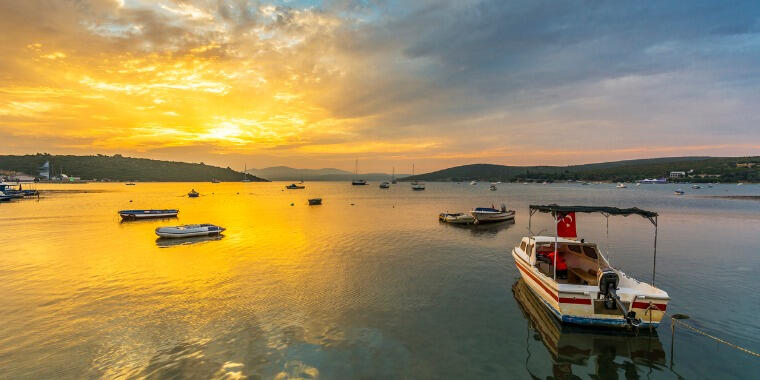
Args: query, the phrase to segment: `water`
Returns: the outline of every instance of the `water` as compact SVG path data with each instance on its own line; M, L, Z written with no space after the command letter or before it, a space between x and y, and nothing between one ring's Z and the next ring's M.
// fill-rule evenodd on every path
M509 250L528 230L528 203L547 203L636 206L661 212L656 282L673 297L668 311L691 315L690 323L737 344L760 352L760 300L753 281L760 270L760 201L701 198L696 195L760 194L759 185L720 185L673 196L674 185L653 185L617 190L611 185L537 185L503 184L493 193L483 184L428 183L425 192L413 192L403 183L383 191L374 184L364 187L340 183L306 183L306 190L283 190L285 183L139 183L135 186L95 183L76 185L38 185L44 196L0 205L0 378L324 378L568 378L572 373L583 378L670 378L755 377L760 369L760 360L682 328L676 330L674 358L671 354L670 322L659 326L659 336L629 337L554 327L523 295ZM653 226L638 216L610 218L610 240L605 239L605 219L598 215L581 215L578 227L580 235L611 251L612 263L647 282L651 278ZM468 228L438 224L437 213L503 203L518 211L515 223ZM228 228L223 239L201 239L177 246L157 241L153 231L159 225L211 222ZM180 208L177 220L120 222L116 210L133 208ZM551 229L551 218L542 214L533 217L532 230ZM325 198L322 206L305 205L311 195ZM204 195L194 200L183 196L192 187Z

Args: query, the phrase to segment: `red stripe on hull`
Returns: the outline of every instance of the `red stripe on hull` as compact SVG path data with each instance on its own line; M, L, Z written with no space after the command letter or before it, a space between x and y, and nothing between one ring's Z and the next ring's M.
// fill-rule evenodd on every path
M559 302L561 303L574 304L591 305L591 299L581 298L559 298Z
M543 288L543 290L547 292L554 300L559 302L559 298L553 291L549 289L544 285L542 281L538 280L535 276L516 262L516 265L520 271L521 271L531 278L536 283Z
M644 302L634 302L631 308L646 309L649 307L650 303ZM666 311L667 305L668 304L658 304L654 303L653 306L657 307L660 311Z

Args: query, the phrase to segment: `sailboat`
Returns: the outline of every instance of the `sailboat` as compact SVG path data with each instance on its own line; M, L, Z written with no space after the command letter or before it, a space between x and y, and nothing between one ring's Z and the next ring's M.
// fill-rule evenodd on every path
M423 183L418 183L416 180L411 183L411 189L415 191L420 191L425 190L425 184ZM412 176L414 176L414 163L413 165L412 172Z
M247 177L247 164L245 164L244 169L243 175L243 179L242 182L250 182L250 181Z
M367 185L367 181L363 179L359 179L357 178L358 174L358 159L357 159L355 164L355 168L354 177L352 181L352 185Z
M393 184L397 184L397 181L395 177L395 167L393 167L392 172L392 178L391 183Z

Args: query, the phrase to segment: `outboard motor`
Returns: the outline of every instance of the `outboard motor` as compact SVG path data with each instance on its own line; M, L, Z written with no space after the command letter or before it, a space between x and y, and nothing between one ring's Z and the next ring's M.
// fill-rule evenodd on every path
M618 309L625 318L626 322L633 327L638 327L642 320L636 318L636 313L632 311L628 312L616 293L619 282L619 277L617 273L609 267L601 271L599 279L599 284L600 292L604 297L605 308L609 310Z

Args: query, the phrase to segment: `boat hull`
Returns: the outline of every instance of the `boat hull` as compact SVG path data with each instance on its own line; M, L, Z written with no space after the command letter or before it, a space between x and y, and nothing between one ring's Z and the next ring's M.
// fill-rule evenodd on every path
M176 227L160 227L155 230L156 235L163 238L185 238L189 237L212 236L219 235L226 230L225 228L216 226L199 226L197 227L192 227L183 229Z
M177 217L179 210L130 210L126 211L120 211L119 214L122 219L131 220L141 219L162 218L168 218Z
M629 328L630 326L623 316L619 314L596 314L594 308L594 304L598 291L589 291L584 294L564 292L557 288L556 284L542 279L543 275L535 270L513 251L513 256L517 268L528 287L549 311L561 322L565 324L592 327L617 328ZM629 304L629 311L634 311L641 320L640 328L655 328L659 325L667 307L667 300L659 300L652 302L643 299L639 301L634 297Z
M513 220L515 216L515 212L511 211L495 213L472 211L471 214L477 223L485 223L500 222L504 221Z

